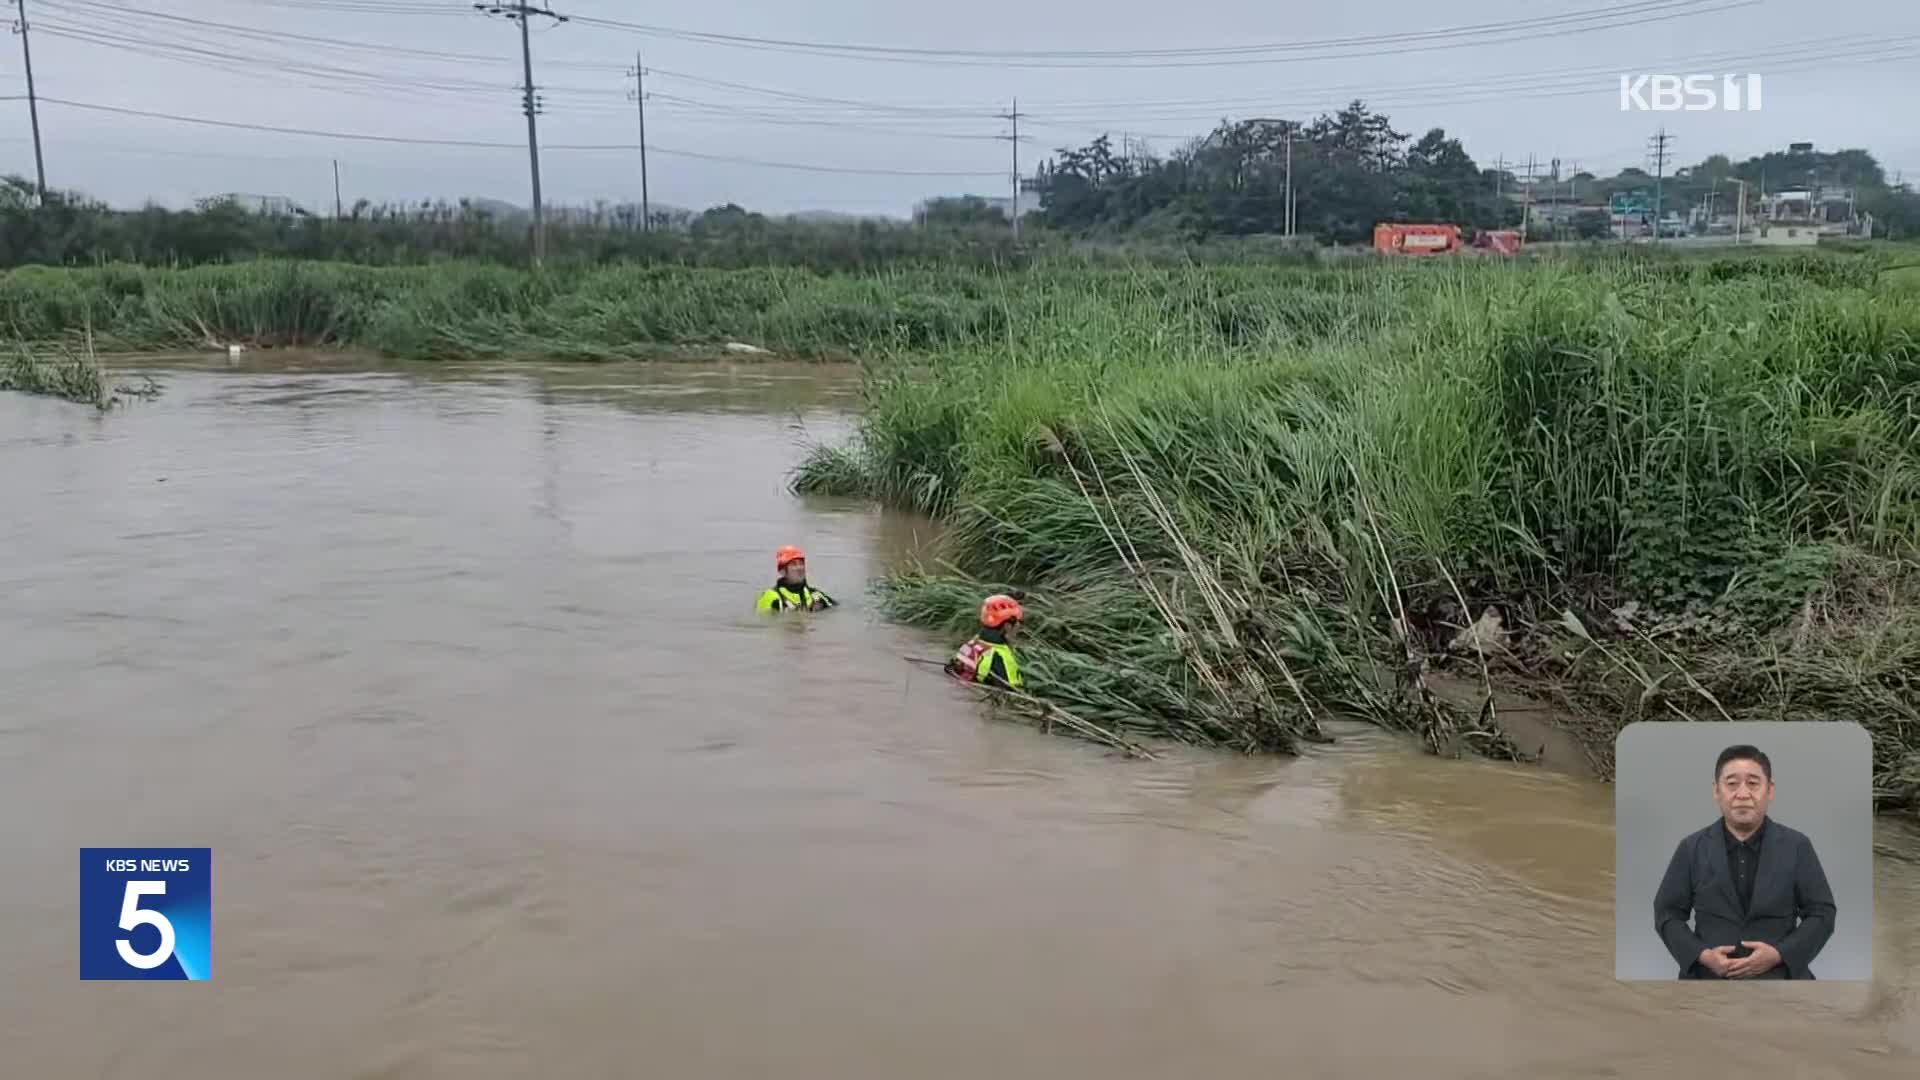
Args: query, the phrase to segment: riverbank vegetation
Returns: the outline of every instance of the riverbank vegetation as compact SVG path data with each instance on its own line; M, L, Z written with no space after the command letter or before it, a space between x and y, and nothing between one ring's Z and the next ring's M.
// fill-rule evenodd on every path
M1237 346L1271 333L1383 319L1402 275L1368 273L1360 263L1322 270L1285 263L1226 267L1109 265L1068 258L1024 270L993 274L961 268L898 269L858 275L823 275L789 267L725 271L662 266L556 267L540 274L483 264L380 268L317 262L257 263L169 270L124 266L66 269L28 268L0 274L0 330L36 343L68 340L89 325L104 349L116 351L295 346L355 347L410 359L511 356L597 360L680 355L740 342L799 358L845 358L909 353L928 357L1005 342L1012 326L1039 328L1057 318L1102 318L1113 298L1140 288L1151 292L1158 310L1144 331L1193 349ZM1271 326L1261 297L1278 290L1296 298Z
M1482 262L1311 275L1281 287L1201 290L1210 319L1197 318L1194 282L1140 274L1012 310L1005 332L949 348L936 365L881 357L868 361L865 416L854 444L819 449L795 476L800 490L870 495L951 521L949 565L886 582L883 603L892 616L962 635L983 592L1016 586L1028 592L1034 694L1102 729L1253 749L1317 738L1319 718L1345 712L1416 733L1434 750L1528 758L1536 748L1505 704L1513 693L1571 716L1597 771L1610 775L1613 735L1635 719L1858 721L1872 732L1880 803L1920 807L1920 308L1913 287L1868 259L1796 259L1623 260L1517 266Z
M1430 275L1370 257L1327 262L1254 260L1235 265L1139 262L1109 256L1060 255L1020 269L984 271L961 266L898 268L858 274L822 274L790 266L724 270L671 266L566 264L537 273L479 262L389 268L314 261L268 261L171 269L116 264L81 268L28 267L0 273L0 335L45 346L78 344L84 328L108 352L294 347L349 347L403 359L528 357L584 360L713 357L735 342L806 360L901 355L943 357L962 350L1019 348L1030 353L1074 349L1115 316L1115 303L1138 301L1153 307L1129 316L1127 346L1199 351L1253 348L1272 340L1366 332L1381 327L1411 289L1425 290ZM1739 262L1785 276L1863 273L1899 262L1899 248L1871 244L1869 255L1821 258L1801 253L1754 254ZM1640 251L1626 263L1683 275L1720 265L1711 258ZM1537 260L1613 265L1626 256L1597 249L1543 254Z

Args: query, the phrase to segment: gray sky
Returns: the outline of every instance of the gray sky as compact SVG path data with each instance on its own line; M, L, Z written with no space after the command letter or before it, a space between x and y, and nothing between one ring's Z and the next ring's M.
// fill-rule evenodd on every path
M901 215L928 194L1006 194L1010 146L1002 113L1020 98L1023 170L1058 145L1079 145L1101 131L1142 135L1163 152L1225 115L1309 117L1359 95L1412 135L1443 125L1483 164L1557 158L1600 173L1647 161L1646 140L1664 123L1681 165L1718 151L1740 157L1807 140L1824 149L1865 146L1890 170L1920 181L1920 131L1910 111L1920 98L1920 4L1903 0L1555 0L1360 0L1312 7L1232 0L1173 5L1132 0L989 0L937 5L881 0L735 0L730 3L552 0L571 23L534 22L535 82L544 89L542 180L549 204L639 199L638 152L566 148L638 142L628 74L638 48L647 58L650 187L654 201L698 208L729 201L772 212L820 208ZM332 207L332 159L339 159L345 201L472 195L529 202L517 29L458 0L28 0L38 92L45 98L251 124L395 137L512 144L498 149L378 143L202 126L45 103L40 110L49 181L128 206L150 199L174 206L224 190L286 195L312 207ZM1618 75L1637 72L1761 73L1766 89L1761 112L1622 113ZM739 47L594 23L595 19L739 37L942 51L934 54L824 54L776 46ZM0 100L0 172L33 173L26 102ZM960 173L951 177L819 173L679 156L674 151L855 170ZM0 96L24 94L18 37L0 41ZM1126 57L1030 59L954 55L964 51L1130 51ZM1142 56L1138 50L1244 49L1272 43L1291 51ZM1570 21L1513 28L1514 21L1580 18L1616 25L1569 33ZM1380 37L1482 26L1451 38L1380 41ZM357 50L295 36L363 43Z

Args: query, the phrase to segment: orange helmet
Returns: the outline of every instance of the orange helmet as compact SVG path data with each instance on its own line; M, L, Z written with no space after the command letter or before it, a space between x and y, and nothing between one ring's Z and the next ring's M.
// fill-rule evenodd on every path
M1024 611L1019 602L1004 594L997 594L987 598L983 603L980 615L981 624L989 628L997 628L1011 620L1024 620Z
M806 557L803 551L795 546L790 545L779 548L776 554L776 570L784 570L789 563L796 561L804 561Z

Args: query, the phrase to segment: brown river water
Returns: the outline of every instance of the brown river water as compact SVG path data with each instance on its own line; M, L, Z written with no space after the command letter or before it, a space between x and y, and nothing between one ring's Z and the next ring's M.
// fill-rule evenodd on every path
M929 531L911 518L785 495L781 478L807 439L845 432L856 397L849 373L816 369L479 366L370 370L310 359L153 365L163 396L103 415L63 402L0 393L0 1075L13 1078L788 1077L1677 1077L1742 1066L1753 1075L1844 1078L1920 1076L1920 863L1884 857L1877 865L1876 982L1688 987L1613 981L1611 789L1573 775L1424 756L1398 738L1358 726L1297 760L1177 750L1140 762L985 716L969 693L904 657L940 658L953 644L877 620L862 585L919 550ZM77 980L75 849L104 845L211 846L214 862L213 979L189 986ZM750 609L781 543L797 543L844 607L823 618L762 621ZM1884 822L1882 841L1920 847Z

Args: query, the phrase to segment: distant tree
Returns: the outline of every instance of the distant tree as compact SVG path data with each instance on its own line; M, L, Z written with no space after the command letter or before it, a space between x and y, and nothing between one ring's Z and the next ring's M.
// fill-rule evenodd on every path
M921 209L919 219L925 226L951 228L989 226L1010 226L1010 219L1003 210L979 196L965 196L954 198L938 198L928 201Z

